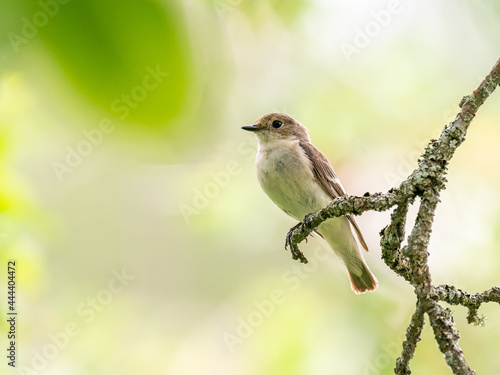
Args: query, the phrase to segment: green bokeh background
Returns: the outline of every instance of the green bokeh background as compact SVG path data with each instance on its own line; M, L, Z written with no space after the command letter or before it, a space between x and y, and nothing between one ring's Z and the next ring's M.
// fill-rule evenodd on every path
M292 260L283 247L285 233L295 222L281 213L260 190L254 173L255 138L239 129L267 112L286 112L308 126L313 143L327 155L350 194L389 190L409 175L428 140L438 136L443 126L455 117L461 97L473 91L500 55L500 8L497 1L420 2L398 1L351 2L346 0L287 1L201 0L178 2L143 0L76 0L0 1L0 28L0 297L2 350L6 345L6 266L9 258L17 261L18 369L10 369L3 358L1 373L82 374L251 375L256 374L391 374L415 303L413 290L381 261L378 232L388 223L389 213L367 213L358 219L371 251L365 258L381 283L378 292L358 297L351 292L343 266L317 237L302 246L311 263L306 267ZM430 265L434 284L450 283L474 293L500 284L500 256L497 250L500 239L500 154L500 92L496 92L481 108L465 141L450 164L449 183L437 212L430 248ZM487 305L480 309L487 318L485 328L467 325L465 309L453 307L466 358L479 375L496 373L499 365L500 308ZM414 374L450 374L427 325L411 366ZM117 290L116 272L131 275ZM71 337L65 332L69 324L78 327Z

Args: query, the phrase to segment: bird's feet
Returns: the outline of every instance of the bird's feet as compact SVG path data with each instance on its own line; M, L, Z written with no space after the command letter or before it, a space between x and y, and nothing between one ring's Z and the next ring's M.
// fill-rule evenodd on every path
M312 231L318 229L316 228L311 228L311 223L314 216L313 212L305 216L301 224L307 228L308 229ZM312 235L311 233L310 235Z

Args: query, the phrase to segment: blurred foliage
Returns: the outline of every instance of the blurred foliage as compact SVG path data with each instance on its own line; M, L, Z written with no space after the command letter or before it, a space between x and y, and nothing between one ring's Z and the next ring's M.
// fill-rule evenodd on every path
M388 15L388 2L378 1L363 5L348 1L286 1L205 0L181 2L142 0L109 1L83 0L0 1L0 269L11 259L19 261L20 365L27 367L73 321L80 331L40 372L54 374L120 373L181 374L390 374L415 303L412 289L383 265L378 246L378 231L387 224L388 213L367 213L358 219L371 249L366 259L381 283L377 293L357 297L350 291L344 268L332 253L305 267L291 260L283 248L284 233L295 223L274 207L259 189L254 170L255 139L239 129L269 111L287 112L309 127L312 141L328 156L350 194L387 190L410 173L424 147L458 111L459 98L473 90L498 58L500 25L499 2L405 3ZM495 93L479 112L465 141L450 164L449 184L438 209L430 249L430 264L434 283L450 283L473 292L499 284L500 257L495 249L500 237L499 157L493 152L500 137L499 93ZM480 308L488 318L485 329L467 325L463 308L454 308L466 357L478 373L494 373L500 366L498 355L499 309L494 305ZM415 373L449 374L427 325L411 366ZM356 34L379 21L378 30L356 54L346 58L341 43L355 43ZM122 290L113 292L113 272L124 270L133 277ZM231 347L224 338L251 323L248 334ZM311 261L322 244L317 237L303 247ZM89 322L81 306L96 316ZM283 297L269 304L276 290Z
M3 16L19 22L8 26L16 32L7 35L15 51L25 49L32 38L36 38L44 44L48 54L47 58L56 62L70 84L74 85L85 97L102 110L131 122L160 125L180 114L193 75L190 51L185 45L186 35L185 25L178 7L170 3L163 4L152 0L98 1L73 1L67 2L47 1L35 2L26 0L13 3L8 7L15 15L23 13L24 17ZM145 76L150 73L148 69L161 72L164 76L144 82ZM50 89L50 81L46 81L45 89ZM128 110L122 110L123 106L129 106ZM122 99L124 94L130 99Z
M222 1L214 3L219 7L220 10L234 10L236 7L242 12L249 16L251 21L255 22L257 27L262 20L262 19L279 17L279 19L287 24L290 24L299 19L303 13L307 8L307 2L303 0L291 0L293 1L277 0L266 1L262 0L256 1L232 0L234 1Z

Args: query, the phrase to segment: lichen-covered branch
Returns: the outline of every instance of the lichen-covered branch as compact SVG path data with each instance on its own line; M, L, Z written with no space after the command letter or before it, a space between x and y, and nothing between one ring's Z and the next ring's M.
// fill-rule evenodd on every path
M459 333L454 324L451 310L443 307L437 303L433 303L431 308L427 310L431 326L432 326L436 340L441 351L444 355L445 360L448 365L456 375L475 375L475 372L468 365L464 357L462 350L458 344L460 337Z
M401 252L401 244L405 237L405 226L409 203L408 203L398 205L391 215L391 223L383 229L380 233L381 238L380 242L382 251L382 258L389 267L409 282L411 281L409 259Z
M423 328L424 316L428 315L438 345L454 374L474 374L465 360L462 350L458 345L459 334L454 324L450 310L440 305L439 301L466 306L469 310L468 321L474 323L481 323L476 311L481 304L487 302L500 302L500 287L494 287L482 293L474 294L464 292L452 286L432 286L428 263L428 247L435 211L439 201L440 192L446 187L446 179L447 167L455 152L465 139L467 131L477 111L500 83L500 58L490 72L472 94L465 96L460 103L461 110L450 124L444 127L439 139L430 141L420 158L417 167L399 186L384 193L365 193L363 197L351 196L338 197L318 212L308 215L288 232L285 247L290 248L293 258L307 264L307 259L298 247L321 223L330 218L351 214L358 215L369 210L385 211L395 207L391 216L391 223L380 232L381 238L382 257L388 267L407 281L414 287L417 298L417 306L408 329L401 356L397 361L395 370L397 374L410 374L409 364ZM421 201L415 224L408 238L408 244L401 248L405 235L404 229L409 206L420 196Z
M461 305L468 308L468 315L467 317L468 323L472 323L476 325L483 325L484 323L482 318L478 316L477 311L481 305L481 304L489 302L495 302L500 304L500 287L496 286L489 289L481 293L470 293L449 285L442 285L434 287L435 293L440 300L453 305Z
M395 372L396 375L407 375L411 374L411 371L409 365L410 360L413 358L417 344L420 340L421 333L423 329L424 325L424 313L425 313L419 300L417 300L417 305L414 313L412 317L409 325L406 331L406 339L403 343L403 350L401 356L397 359L396 363Z
M427 249L430 237L435 210L439 201L438 195L438 191L428 190L423 194L422 199L415 223L412 232L408 238L408 244L402 251L404 256L409 259L410 269L410 283L415 287L415 291L419 297L425 298L431 289L431 278L427 262L428 256Z

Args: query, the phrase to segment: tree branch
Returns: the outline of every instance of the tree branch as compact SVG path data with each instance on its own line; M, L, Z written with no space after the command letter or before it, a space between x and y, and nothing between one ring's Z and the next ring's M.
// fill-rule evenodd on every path
M417 300L417 304L416 308L406 332L406 339L403 344L403 350L401 356L397 359L396 363L395 372L396 375L407 375L411 374L411 371L409 365L410 360L413 358L417 344L420 340L421 333L423 329L424 325L424 314L425 312L419 300Z
M427 190L423 195L415 223L412 232L408 238L408 245L402 251L404 256L409 259L410 269L410 282L415 288L416 294L424 299L431 289L431 277L427 263L428 255L427 249L430 237L435 210L439 201L438 195L438 191Z
M318 212L308 215L287 233L285 247L290 248L293 258L307 264L307 259L297 246L316 228L325 220L349 214L358 215L366 211L386 211L395 206L391 216L391 223L380 232L381 238L382 258L390 269L414 286L417 297L417 305L408 328L401 357L397 360L395 370L397 374L410 374L409 362L412 358L424 324L424 314L428 315L439 347L454 374L474 374L465 360L462 350L458 345L459 334L454 324L450 310L441 306L438 301L462 305L469 309L468 321L476 324L481 322L476 310L485 302L500 302L500 287L494 287L482 293L476 294L467 293L449 285L433 287L428 265L428 247L435 211L439 201L440 191L446 187L447 166L457 149L465 139L467 131L477 111L500 83L500 58L477 89L462 99L460 103L461 110L450 124L445 126L438 140L431 140L418 161L418 166L399 186L384 193L366 194L362 197L350 196L338 197ZM409 205L418 197L422 198L414 226L408 238L408 245L401 249L401 245L405 235L404 229Z
M445 360L448 365L456 375L475 375L475 371L469 367L464 357L462 349L460 348L458 344L460 336L458 331L455 327L451 310L443 307L436 302L434 302L431 308L427 310L432 328L434 332L435 338L441 351L444 355Z
M383 229L380 233L381 238L380 242L382 251L382 258L388 266L407 281L411 281L409 259L401 252L401 244L405 237L405 226L409 203L398 205L391 215L391 223Z
M467 318L469 324L472 323L476 325L484 325L484 319L478 316L477 310L478 310L482 303L493 302L500 304L500 287L493 287L481 293L470 293L449 285L441 285L434 287L434 291L439 299L440 300L453 305L461 305L467 307L469 312Z

